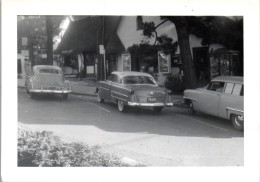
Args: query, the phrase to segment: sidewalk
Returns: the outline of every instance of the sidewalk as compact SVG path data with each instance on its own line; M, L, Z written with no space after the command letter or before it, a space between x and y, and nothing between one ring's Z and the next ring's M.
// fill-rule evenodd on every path
M69 80L72 86L72 94L80 95L95 96L96 96L96 82L93 80L89 80L85 79L81 80L74 78L71 79L71 78L67 80ZM173 102L174 106L186 107L183 103L183 95L172 95ZM18 87L23 88L25 88L25 80L23 79L18 79Z
M96 96L96 83L92 82L94 81L81 80L71 79L71 80L69 79L70 82L72 86L72 94L85 95L92 96ZM25 88L25 80L23 79L18 79L18 87L23 88Z

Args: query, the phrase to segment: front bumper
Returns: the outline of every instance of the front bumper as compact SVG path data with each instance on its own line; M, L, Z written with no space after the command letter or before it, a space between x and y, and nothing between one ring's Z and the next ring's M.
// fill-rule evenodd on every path
M72 90L56 90L42 89L30 89L30 92L33 93L48 93L63 94L68 94L72 92Z
M168 107L173 106L173 103L144 103L132 102L128 102L128 106L136 106L151 107L164 107L164 106Z

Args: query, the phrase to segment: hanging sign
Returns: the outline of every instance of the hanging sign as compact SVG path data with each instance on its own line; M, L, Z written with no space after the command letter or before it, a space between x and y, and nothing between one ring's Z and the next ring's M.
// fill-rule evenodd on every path
M170 73L171 69L171 58L170 54L166 54L162 52L164 51L158 51L158 67L159 73Z

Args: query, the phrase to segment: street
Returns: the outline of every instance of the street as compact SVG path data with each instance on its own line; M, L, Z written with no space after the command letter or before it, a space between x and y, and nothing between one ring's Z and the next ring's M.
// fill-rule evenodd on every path
M95 97L79 95L69 95L68 100L63 100L57 96L42 96L32 100L23 88L18 88L18 121L35 129L52 131L63 139L69 141L77 141L84 142L90 146L99 145L101 150L115 155L132 159L149 166L244 166L244 140L243 133L234 129L230 121L199 113L195 115L189 115L186 108L178 107L165 108L162 112L158 114L148 109L129 108L124 114L119 112L116 105L111 103L98 103Z

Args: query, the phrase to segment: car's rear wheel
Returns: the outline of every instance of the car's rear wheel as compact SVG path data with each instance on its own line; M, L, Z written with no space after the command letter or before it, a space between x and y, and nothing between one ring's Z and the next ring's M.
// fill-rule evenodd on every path
M153 107L154 112L159 113L162 111L163 107Z
M192 101L189 101L188 106L188 113L191 114L195 114L195 111L194 106Z
M62 97L64 100L68 99L68 94L63 94Z
M238 130L243 131L244 127L244 117L239 115L233 114L231 117L232 122L234 127Z
M120 112L124 112L126 107L123 101L122 100L118 100L117 103L118 109Z
M104 100L101 96L100 91L98 91L97 94L97 100L99 103L103 103L104 101Z

